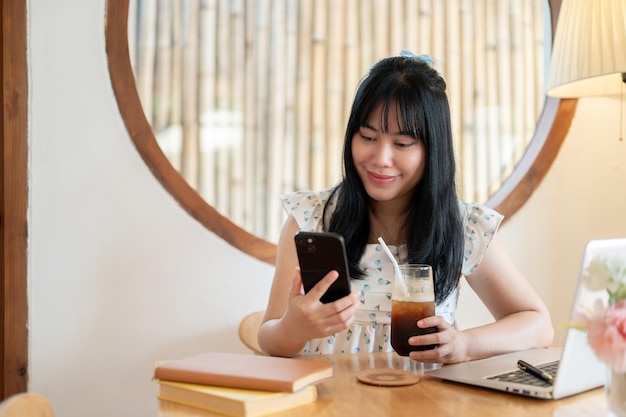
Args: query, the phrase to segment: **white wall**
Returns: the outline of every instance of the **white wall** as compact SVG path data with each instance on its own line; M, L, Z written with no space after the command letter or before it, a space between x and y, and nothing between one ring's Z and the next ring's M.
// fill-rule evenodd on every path
M152 417L156 416L155 387L151 380L153 362L209 350L247 351L237 338L236 325L247 312L264 308L273 269L242 254L206 230L185 213L155 179L140 158L126 132L114 99L107 70L104 39L104 0L66 0L62 1L30 0L30 196L29 285L30 389L47 395L59 417Z
M61 2L29 0L30 115L30 196L29 285L30 389L47 395L59 417L156 417L155 388L150 378L154 361L210 350L246 351L237 339L236 325L247 312L264 308L273 269L236 251L190 218L155 180L134 149L119 115L107 73L104 38L104 0L65 0ZM564 322L583 247L588 238L625 236L626 143L618 141L618 101L605 99L582 100L569 136L553 169L529 203L503 227L502 235L513 255L553 311L556 322ZM469 292L464 290L459 321L472 325L489 319Z

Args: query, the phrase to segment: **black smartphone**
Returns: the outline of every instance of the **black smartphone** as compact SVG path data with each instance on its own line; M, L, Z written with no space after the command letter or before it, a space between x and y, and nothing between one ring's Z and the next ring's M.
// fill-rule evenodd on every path
M351 290L348 265L344 241L342 236L336 233L322 232L309 232L299 231L295 236L295 243L305 292L310 291L328 272L335 270L339 273L339 277L319 300L323 303L331 302L350 294Z

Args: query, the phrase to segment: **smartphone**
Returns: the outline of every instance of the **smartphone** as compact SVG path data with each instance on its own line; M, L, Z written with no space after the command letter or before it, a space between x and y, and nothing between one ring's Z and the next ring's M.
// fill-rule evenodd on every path
M295 242L301 273L304 290L308 292L330 271L334 270L339 273L339 277L319 300L323 303L331 302L350 294L351 290L348 265L344 241L342 236L336 233L322 232L309 232L299 231L295 236Z

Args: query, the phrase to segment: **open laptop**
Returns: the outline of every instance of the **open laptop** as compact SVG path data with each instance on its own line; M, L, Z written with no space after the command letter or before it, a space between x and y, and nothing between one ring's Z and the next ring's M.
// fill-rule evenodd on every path
M531 349L458 364L446 365L440 368L426 372L427 375L451 381L504 391L510 393L546 399L558 399L583 392L603 385L606 378L606 367L597 358L587 341L586 331L570 328L567 332L563 348ZM606 291L592 292L585 288L582 282L583 272L591 260L599 254L626 253L626 238L614 239L591 240L585 247L570 319L581 305L591 307L598 298L607 299ZM552 384L517 368L517 362L521 359L554 376Z

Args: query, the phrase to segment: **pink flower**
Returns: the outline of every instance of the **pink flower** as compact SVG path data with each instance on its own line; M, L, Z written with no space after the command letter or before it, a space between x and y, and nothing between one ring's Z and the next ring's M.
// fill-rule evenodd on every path
M626 300L620 300L613 305L605 309L600 309L596 308L589 325L588 338L589 343L600 360L608 364L615 372L626 372Z

